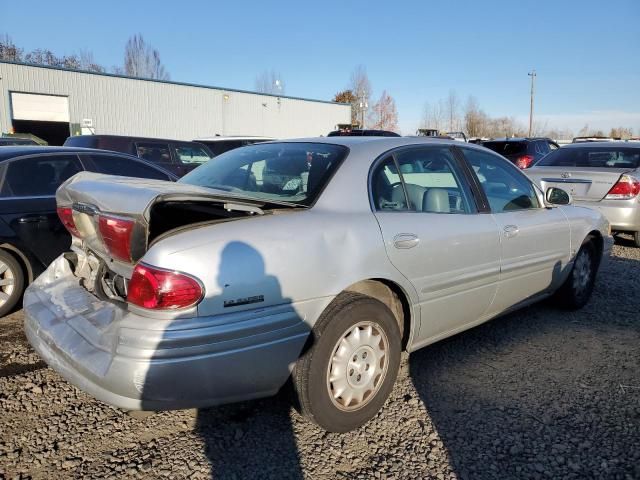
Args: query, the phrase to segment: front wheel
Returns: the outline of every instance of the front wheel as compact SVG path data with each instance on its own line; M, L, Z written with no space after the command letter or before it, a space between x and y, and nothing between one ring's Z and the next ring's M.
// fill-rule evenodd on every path
M23 292L24 286L24 275L21 266L11 254L4 250L0 249L0 317L4 316L12 310L19 300Z
M598 263L594 243L590 241L583 244L577 254L571 271L565 282L556 294L556 299L562 307L572 310L582 308L588 301L592 293L594 286Z
M633 240L634 246L640 248L640 231L637 231L633 233Z
M346 432L359 427L369 420L379 411L393 388L399 368L401 349L401 338L399 326L392 312L380 301L360 294L346 293L340 295L325 311L313 328L314 342L296 364L293 379L302 413L326 430L333 432Z

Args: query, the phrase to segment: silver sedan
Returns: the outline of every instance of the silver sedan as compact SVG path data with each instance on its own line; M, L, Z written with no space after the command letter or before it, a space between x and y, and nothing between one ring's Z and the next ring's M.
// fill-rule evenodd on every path
M534 167L527 170L527 174L544 189L553 186L560 187L571 193L575 204L597 209L608 219L614 232L626 232L632 234L636 248L640 246L640 144L623 142L587 142L568 145L551 153L538 162Z
M73 237L71 250L60 257L24 293L25 329L30 342L46 362L69 381L102 401L129 410L156 410L201 407L272 395L291 377L304 415L329 431L344 432L366 423L382 406L394 385L403 349L410 352L551 295L565 308L580 308L589 300L600 263L608 256L612 241L606 219L594 210L567 205L570 196L557 187L542 193L516 166L484 148L448 140L421 138L335 137L258 144L227 152L173 183L81 173L67 181L57 192L58 213Z

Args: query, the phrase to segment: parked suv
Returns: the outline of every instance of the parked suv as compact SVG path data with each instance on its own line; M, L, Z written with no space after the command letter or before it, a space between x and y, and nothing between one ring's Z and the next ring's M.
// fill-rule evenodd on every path
M109 135L82 135L69 137L65 142L63 146L84 147L115 151L130 154L144 159L165 168L180 177L211 159L214 155L207 146L196 142L151 138Z
M142 159L120 153L80 148L36 146L6 146L0 148L0 317L10 312L20 298L25 286L34 279L58 256L69 249L71 238L57 214L55 193L60 184L78 172L87 171L123 176L175 181L177 177L171 173Z
M560 148L558 144L549 138L507 138L503 139L494 139L482 143L483 146L491 150L500 154L522 169L527 169L552 151Z

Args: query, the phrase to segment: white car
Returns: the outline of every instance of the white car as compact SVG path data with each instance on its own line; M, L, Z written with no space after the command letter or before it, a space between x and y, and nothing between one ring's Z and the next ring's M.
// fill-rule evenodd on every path
M272 395L291 377L304 415L329 431L343 432L359 427L378 412L394 386L403 349L410 352L553 294L568 308L581 308L589 300L601 260L608 256L612 241L605 218L593 209L569 206L569 195L557 187L543 193L513 164L484 148L440 138L404 137L329 137L252 145L228 152L193 171L175 183L80 173L69 180L56 192L60 216L73 237L71 250L59 258L24 293L26 335L37 352L69 381L102 401L129 410L156 410L202 407Z

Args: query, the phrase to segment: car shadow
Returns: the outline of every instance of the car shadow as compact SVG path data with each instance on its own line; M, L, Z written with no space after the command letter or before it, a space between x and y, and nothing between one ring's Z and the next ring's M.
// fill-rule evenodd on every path
M562 312L548 300L504 316L425 348L411 355L409 369L414 386L449 456L451 468L459 479L499 478L637 478L640 470L629 457L633 445L630 425L637 425L637 418L624 385L637 385L637 357L640 338L637 313L640 308L640 277L630 277L630 273L640 271L640 261L615 257L602 267L607 271L607 278L631 278L627 281L614 284L597 280L593 298L580 312Z
M272 397L197 409L194 431L201 439L211 478L222 479L265 478L298 479L303 477L291 419L292 403L284 391ZM275 375L285 384L289 376L291 367L302 351L305 340L301 339L299 350L280 353L276 340L273 354L268 349L252 355L249 362L240 356L219 361L229 350L233 352L250 350L243 347L236 349L225 349L222 354L204 354L211 362L205 361L184 371L185 379L175 378L177 395L188 399L190 389L207 391L214 396L230 381L236 382L243 394L262 390L269 381L264 377ZM281 305L285 311L294 311L289 298L284 297L278 279L265 271L265 263L260 253L247 243L235 241L224 246L216 276L221 295L205 298L208 305L218 304L231 312L249 310L262 306ZM154 370L155 358L161 363L162 353L158 348L142 386L143 410L153 410L148 405L159 397L154 388L154 378L162 377ZM295 318L289 318L287 325L300 323L296 331L309 330L301 317L295 313ZM250 297L264 295L263 303L253 304L247 301ZM180 327L180 320L173 320L166 331ZM245 283L247 278L254 280L253 287ZM226 343L213 337L208 341ZM259 291L251 291L257 284ZM193 382L200 383L195 388Z

